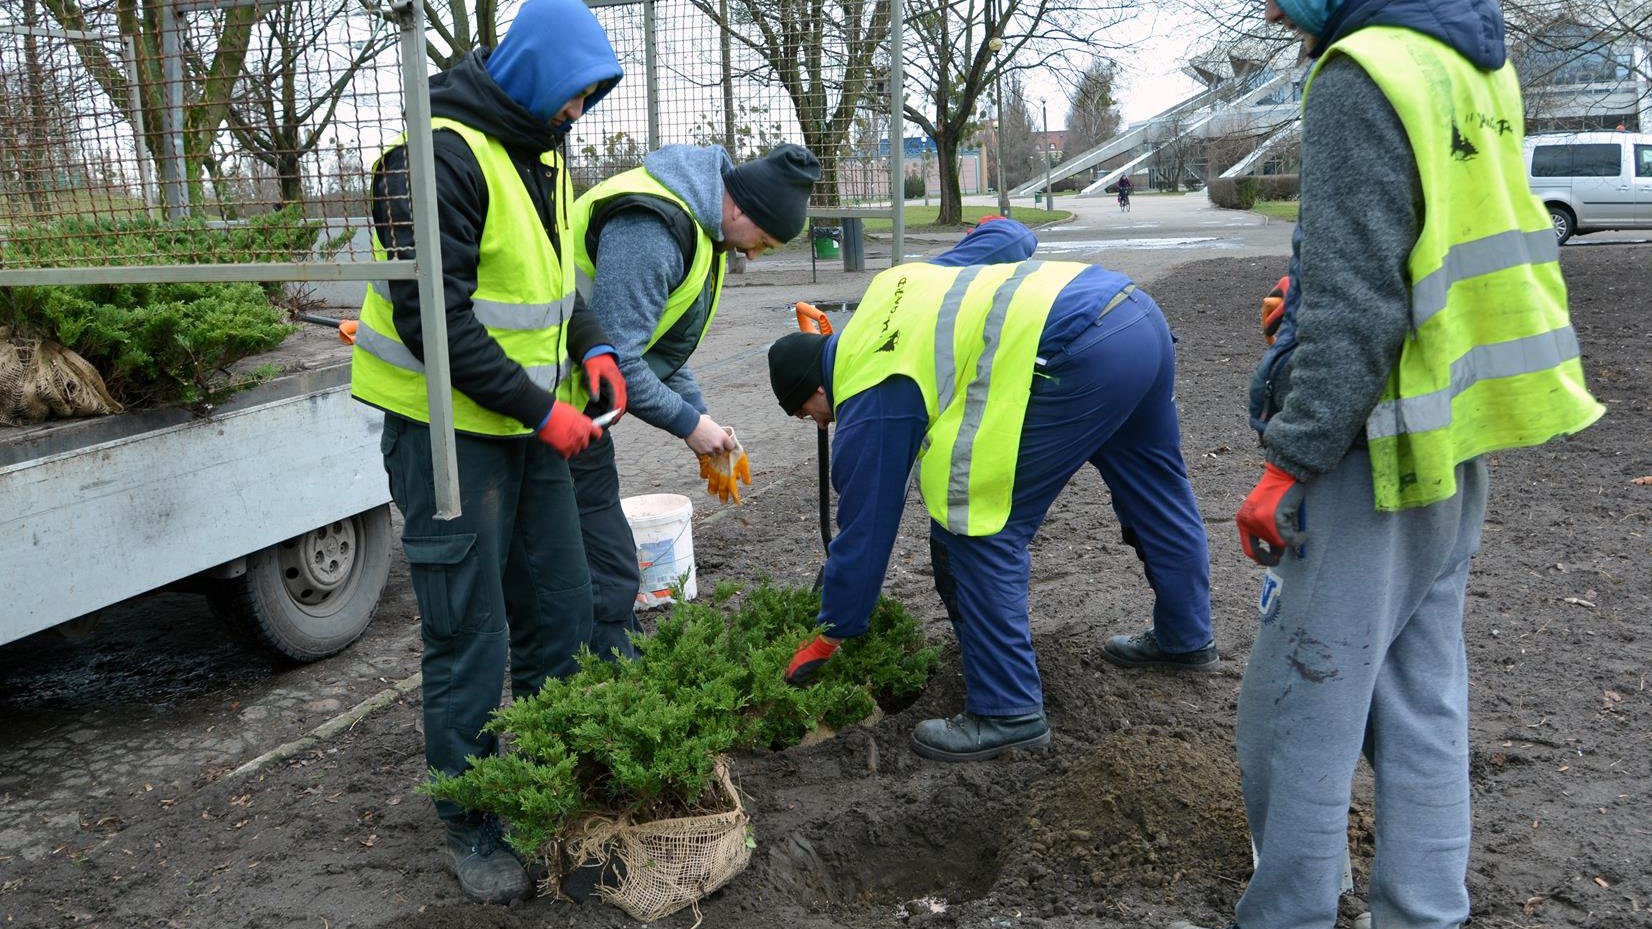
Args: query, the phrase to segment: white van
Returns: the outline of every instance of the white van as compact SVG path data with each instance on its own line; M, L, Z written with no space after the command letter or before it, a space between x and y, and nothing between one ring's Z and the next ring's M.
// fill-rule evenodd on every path
M1532 135L1525 140L1525 155L1531 190L1544 202L1550 214L1558 240L1564 244L1571 236L1606 230L1652 229L1652 134L1617 131L1592 131Z

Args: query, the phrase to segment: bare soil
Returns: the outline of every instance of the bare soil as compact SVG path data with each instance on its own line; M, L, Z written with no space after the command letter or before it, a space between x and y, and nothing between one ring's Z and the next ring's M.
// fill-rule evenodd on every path
M1255 300L1278 275L1277 260L1213 259L1186 264L1149 285L1178 334L1185 451L1210 533L1217 638L1226 659L1219 673L1181 676L1115 669L1097 657L1103 639L1147 625L1151 597L1132 550L1121 542L1103 484L1091 473L1078 474L1033 545L1033 618L1055 740L1052 751L962 765L931 764L910 753L905 740L916 720L958 711L963 692L950 630L931 587L921 507L910 506L885 591L907 602L948 650L929 690L910 708L810 747L736 757L734 768L759 840L749 869L699 907L709 927L1140 927L1186 918L1226 926L1251 866L1232 738L1239 681L1256 626L1258 572L1234 543L1231 519L1261 462L1243 413L1244 386L1258 351ZM1652 474L1652 255L1643 245L1563 248L1573 312L1593 388L1611 411L1600 424L1571 440L1494 457L1492 508L1470 582L1468 615L1475 836L1469 878L1475 927L1652 927L1652 693L1646 688L1652 645L1638 626L1652 611L1652 487L1634 481ZM165 798L139 790L83 823L61 850L33 861L0 856L0 924L24 926L293 927L616 927L636 924L614 907L541 898L506 908L470 905L442 867L429 803L412 793L424 769L415 692L310 751L251 777L210 776ZM700 585L765 577L810 584L821 544L811 475L767 488L738 511L695 527ZM1369 785L1363 773L1349 815L1357 891L1345 899L1340 927L1357 915L1371 851ZM394 581L387 615L412 617L404 576ZM696 917L685 910L661 924L687 928Z

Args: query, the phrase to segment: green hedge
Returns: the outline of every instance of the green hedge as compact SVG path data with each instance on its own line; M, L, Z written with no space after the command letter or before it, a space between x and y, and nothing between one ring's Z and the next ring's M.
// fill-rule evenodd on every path
M1249 175L1236 178L1217 178L1208 185L1207 194L1212 203L1221 208L1248 210L1252 208L1257 200L1285 200L1296 199L1300 193L1300 182L1298 174L1285 175Z

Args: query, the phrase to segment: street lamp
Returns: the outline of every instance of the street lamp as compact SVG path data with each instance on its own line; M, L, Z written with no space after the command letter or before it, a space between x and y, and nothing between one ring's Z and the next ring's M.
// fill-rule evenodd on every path
M1044 203L1045 209L1051 209L1051 199L1053 192L1051 185L1051 179L1050 138L1047 117L1047 110L1045 102L1042 98L1040 102L1043 127L1043 150L1042 154L1046 169L1046 182L1044 186Z
M1010 217L1010 208L1007 189L1005 183L1002 149L1002 135L1005 129L1004 116L1004 104L1001 86L1000 68L997 57L1003 46L1002 38L992 34L985 45L994 58L994 93L997 103L996 129L994 133L995 161L997 179L998 205L999 215ZM990 1L986 5L987 29L989 35L994 25L992 12L993 6Z

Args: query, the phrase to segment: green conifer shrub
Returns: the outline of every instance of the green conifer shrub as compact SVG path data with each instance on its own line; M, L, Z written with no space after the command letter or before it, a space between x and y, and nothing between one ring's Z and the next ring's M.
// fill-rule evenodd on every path
M276 348L295 329L272 299L282 291L279 283L148 283L140 284L57 285L0 288L0 323L18 337L52 339L82 356L100 372L112 396L128 408L165 405L206 406L272 375L269 365L231 375L230 366L240 359ZM207 224L204 220L163 221L144 217L116 220L66 220L55 224L7 229L5 243L6 266L56 268L201 263L248 263L305 260L334 253L343 245L348 232L327 242L320 241L321 226L306 220L296 206L236 224Z
M820 597L806 589L776 587L764 582L733 604L729 591L720 585L710 604L678 601L653 635L639 639L637 659L609 661L582 655L579 671L497 711L487 729L508 737L508 750L495 757L470 759L472 767L457 778L434 772L425 792L469 809L498 813L513 825L509 841L524 855L536 856L580 817L591 813L626 814L640 821L695 812L712 785L716 758L731 750L781 748L795 744L819 724L835 728L868 717L878 701L894 701L914 695L926 684L940 650L924 646L916 620L894 600L879 600L867 635L846 641L810 688L785 685L784 672L796 647L814 634Z

